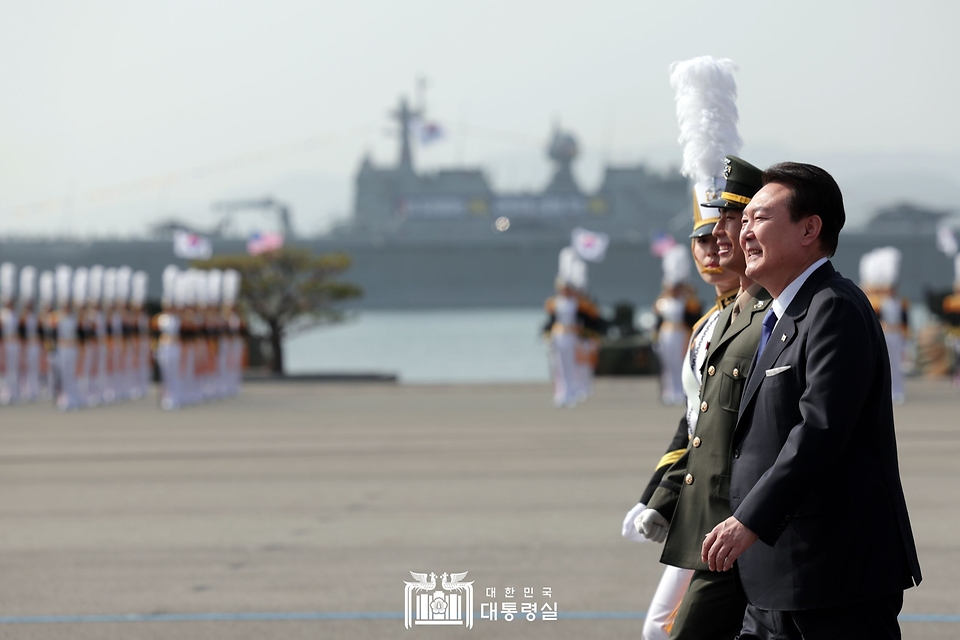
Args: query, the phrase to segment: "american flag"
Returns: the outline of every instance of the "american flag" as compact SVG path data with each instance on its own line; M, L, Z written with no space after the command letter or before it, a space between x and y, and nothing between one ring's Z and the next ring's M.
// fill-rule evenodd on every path
M284 239L283 235L277 232L268 232L264 233L255 233L250 236L247 243L247 252L251 255L256 255L281 248L284 243Z

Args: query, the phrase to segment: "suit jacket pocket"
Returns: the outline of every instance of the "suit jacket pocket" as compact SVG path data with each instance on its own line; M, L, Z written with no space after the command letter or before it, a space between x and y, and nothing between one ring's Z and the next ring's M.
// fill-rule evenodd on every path
M719 388L719 398L720 406L725 410L738 413L745 383L747 376L742 373L739 369L734 369L739 374L735 377L729 372L725 371L721 372L721 376Z
M730 483L731 475L719 475L714 478L713 491L714 496L728 502L730 498Z

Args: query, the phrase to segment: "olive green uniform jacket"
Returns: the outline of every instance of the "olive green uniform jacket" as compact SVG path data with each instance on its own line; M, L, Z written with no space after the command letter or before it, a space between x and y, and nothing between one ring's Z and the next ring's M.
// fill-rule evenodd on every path
M730 461L733 434L736 426L742 393L759 341L763 319L772 298L765 290L760 290L744 307L734 323L729 323L734 305L729 305L721 314L707 352L700 391L700 411L694 435L685 453L667 470L647 506L657 511L671 523L661 559L663 563L682 568L708 570L708 565L701 560L701 545L706 535L718 524L732 515L730 504Z

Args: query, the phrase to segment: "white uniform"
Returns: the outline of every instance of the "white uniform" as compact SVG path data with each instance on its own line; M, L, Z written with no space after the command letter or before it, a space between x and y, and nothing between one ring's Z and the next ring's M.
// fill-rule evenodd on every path
M905 396L903 361L906 343L906 336L903 329L903 308L899 299L893 296L887 296L880 304L879 315L882 325L891 367L891 391L894 402L900 404L904 402Z
M149 391L152 380L153 371L151 358L150 337L150 320L143 308L145 302L148 283L148 275L141 270L131 275L131 284L130 307L125 322L127 326L127 343L126 360L130 378L129 386L131 398L138 399L144 397Z
M661 399L666 404L685 404L685 397L682 380L683 362L687 348L689 332L684 324L685 300L681 298L669 297L661 297L656 302L655 309L662 322L657 338L657 350L661 371Z
M881 322L889 355L891 370L891 391L894 402L901 405L905 399L903 360L906 343L906 328L904 318L904 307L894 293L899 274L899 270L902 257L901 252L894 247L882 247L871 251L861 257L860 266L860 274L861 286L867 294Z
M6 307L0 310L0 334L2 334L2 360L3 370L0 379L0 403L9 404L17 401L19 393L19 378L21 346L19 332L19 317L12 308Z
M19 389L20 353L19 316L14 309L14 291L16 272L16 267L11 263L3 263L0 267L0 303L2 307L0 311L0 339L2 346L0 357L0 403L9 404L17 401Z
M157 361L161 377L160 407L164 409L177 409L182 405L181 388L181 369L182 349L180 332L181 322L179 311L183 306L183 291L179 270L171 264L163 271L163 293L162 304L165 310L155 318L159 335L157 350Z
M235 306L240 290L240 274L235 270L229 269L224 271L222 286L222 296L224 307L225 324L227 336L226 377L226 394L232 397L238 395L241 389L243 362L244 340L242 333L242 322L235 310Z
M54 337L56 329L55 315L52 310L55 297L55 278L53 272L45 271L40 274L39 283L39 303L38 322L41 333L41 346L38 365L39 369L39 383L38 396L42 399L52 399L55 385L55 375L54 371L56 347Z
M576 349L579 338L578 333L577 312L578 306L577 301L573 296L557 295L554 299L554 309L555 321L551 330L550 343L550 358L554 384L554 405L559 406L573 406L577 401Z

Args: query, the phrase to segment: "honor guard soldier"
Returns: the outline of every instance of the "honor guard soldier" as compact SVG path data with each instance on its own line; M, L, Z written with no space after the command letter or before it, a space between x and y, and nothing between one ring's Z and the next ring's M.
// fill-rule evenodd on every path
M161 376L160 406L164 409L178 409L181 405L180 389L182 349L181 338L181 320L179 311L182 307L182 284L179 271L175 265L168 265L162 275L162 285L161 312L153 318L154 330L157 336L157 361Z
M575 265L583 262L576 256L574 248L568 247L560 251L558 273L555 283L556 294L545 303L548 319L545 328L545 336L548 340L550 365L554 388L554 404L558 407L573 407L577 404L576 351L579 335L578 302L573 282Z
M105 402L108 391L108 344L107 325L103 310L103 289L105 268L100 265L93 265L88 272L87 301L86 315L88 330L92 336L92 356L88 361L87 373L88 377L88 391L87 406L95 406ZM111 296L115 285L115 282L111 282Z
M0 340L2 340L2 352L0 356L2 360L2 371L0 371L0 403L5 404L16 402L18 396L19 386L20 353L19 316L14 307L14 290L16 274L16 267L11 263L7 262L0 265L0 311Z
M600 340L605 332L605 323L595 302L589 297L587 263L581 260L574 265L572 282L574 294L577 300L578 323L579 331L575 357L575 371L576 397L578 402L583 402L592 394L594 374L597 361Z
M237 310L237 304L240 291L241 279L239 272L232 269L226 269L223 276L223 314L226 319L228 350L228 355L226 359L227 381L227 395L232 397L239 395L241 389L242 373L245 363L245 329L242 319Z
M70 296L75 292L72 286L72 277L77 278L68 266L62 265L57 267L56 276L57 311L55 327L56 343L56 377L55 394L57 407L62 410L78 409L82 406L77 374L80 363L81 344L77 312L83 308L83 297ZM86 269L78 269L82 274L81 292L85 297L86 277Z
M119 399L130 399L132 395L132 361L133 357L130 332L128 327L129 321L128 301L130 296L132 269L128 266L121 266L116 271L116 290L112 308L108 316L108 322L111 328L112 339L111 350L112 373L111 377L115 395Z
M891 390L894 404L902 404L905 400L903 362L906 344L909 334L908 314L909 310L909 302L895 295L901 260L901 252L893 247L884 247L872 251L862 256L860 264L860 274L861 286L880 320L889 356L891 369Z
M85 267L79 267L74 271L73 280L73 307L77 325L78 349L77 386L80 394L81 406L89 406L93 393L95 382L92 378L98 356L95 318L89 307L89 269Z
M99 378L101 402L110 403L120 400L121 396L117 383L117 375L120 364L118 360L119 351L122 346L114 316L116 306L117 284L117 268L110 267L104 270L101 301L98 307L104 330L104 336L103 343L100 347L101 359L101 374Z
M38 326L41 348L39 363L39 398L46 400L53 399L56 340L56 313L54 309L55 291L55 279L52 271L44 271L40 273L39 282Z
M185 279L185 293L184 308L182 314L182 336L185 353L185 359L189 359L189 363L184 371L182 381L183 389L183 404L196 404L202 400L202 394L201 371L203 359L202 349L203 341L203 332L202 315L198 312L199 306L200 286L197 269L189 269L184 273Z
M943 316L948 325L948 342L954 353L954 386L960 390L960 253L954 257L954 264L955 274L952 293L945 297L942 303Z
M26 266L20 271L19 296L20 303L19 324L19 332L21 340L21 363L19 376L20 380L19 396L21 401L32 402L38 398L40 385L39 379L40 375L41 345L38 324L38 317L34 307L34 299L37 271L33 266Z
M132 274L130 303L128 313L128 317L133 321L129 323L125 322L125 332L128 336L130 350L127 359L132 373L131 386L131 397L136 400L145 397L149 391L153 374L153 363L151 357L151 336L150 319L145 310L145 306L149 280L146 272L138 271Z
M199 270L197 274L198 302L198 313L201 325L201 339L200 350L203 356L202 360L200 384L201 396L200 401L207 402L217 397L216 366L216 318L219 314L218 304L219 300L219 280L217 284L217 291L212 290L210 272L205 270Z
M225 355L222 343L225 332L221 301L223 282L223 272L218 269L207 270L207 304L206 321L210 369L210 397L216 399L225 397L225 373L224 361Z
M653 309L657 319L656 346L661 372L661 399L664 404L673 405L686 404L682 385L681 368L691 331L692 326L701 315L701 307L689 282L689 261L686 248L682 246L673 246L663 255L663 291L654 304Z

